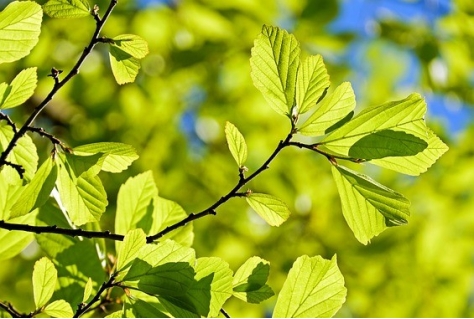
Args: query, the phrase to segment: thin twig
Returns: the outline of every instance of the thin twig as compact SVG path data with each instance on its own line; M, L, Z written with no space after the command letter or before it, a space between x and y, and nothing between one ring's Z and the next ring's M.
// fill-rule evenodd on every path
M109 231L89 231L81 229L73 229L61 228L54 225L52 226L36 226L24 224L9 223L4 221L0 221L0 229L15 230L29 232L38 234L45 233L50 233L67 235L72 237L76 237L81 236L87 238L102 238L109 239L117 241L124 241L124 235L116 234Z
M5 120L7 123L12 129L15 134L18 132L17 128L15 124L10 118L7 114L5 114L2 112L0 112L0 120Z
M28 127L28 131L34 132L38 134L43 137L45 137L49 139L53 145L59 145L64 151L71 152L71 149L68 147L60 140L53 135L47 132L42 128L38 127Z
M20 313L16 310L13 307L10 302L1 302L0 300L0 308L4 309L11 317L15 318L19 318L26 317L26 315Z
M359 158L355 158L348 156L331 154L322 150L318 148L319 144L306 144L299 142L289 142L289 145L307 149L311 150L323 155L329 160L332 162L334 159L338 159L350 161L356 163L361 163L367 161Z
M115 286L114 285L115 276L113 275L112 274L107 282L103 282L101 286L95 295L90 302L84 305L85 304L80 304L76 312L73 317L74 318L78 318L83 314L89 310L92 306L94 304L98 301L99 301L100 297L104 291Z
M30 128L37 117L53 98L58 91L77 74L79 73L79 70L86 58L92 51L95 45L101 41L99 35L105 23L109 17L113 9L117 5L117 0L112 0L102 19L98 15L96 11L92 12L96 23L96 28L89 43L76 63L69 73L60 82L58 77L60 73L55 74L55 83L49 94L45 98L35 109L20 129L20 130L16 132L3 152L0 157L0 167L4 165L9 165L17 169L18 173L22 176L21 172L17 167L12 165L7 162L8 155L10 154L20 138L23 137Z
M229 314L222 308L221 307L220 311L224 316L226 318L231 318Z

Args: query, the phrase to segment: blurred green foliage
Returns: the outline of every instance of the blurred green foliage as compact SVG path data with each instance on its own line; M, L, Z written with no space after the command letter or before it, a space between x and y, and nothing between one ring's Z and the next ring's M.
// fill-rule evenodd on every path
M345 51L355 36L351 34L331 35L326 27L338 14L338 1L308 0L257 1L184 0L171 7L161 6L138 9L133 0L121 0L104 29L104 35L112 37L122 33L135 33L149 42L150 53L142 62L142 69L135 84L117 86L110 71L106 47L98 46L85 63L79 75L64 87L37 121L71 147L98 141L117 141L133 145L141 156L128 171L114 175L102 174L110 204L102 219L103 229L112 229L118 187L129 177L149 169L153 171L161 196L178 202L188 213L202 210L226 193L238 180L238 172L225 142L224 125L227 120L235 124L244 135L249 148L247 165L251 171L259 167L289 130L287 120L273 112L252 84L249 65L250 49L263 24L282 24L291 19L292 31L302 44L303 52L323 55L334 86L354 76L347 63L337 63L333 57ZM408 225L387 230L365 247L356 240L343 219L339 199L326 161L319 156L295 149L286 149L263 174L249 185L252 190L272 194L285 201L294 214L279 229L268 226L240 200L234 199L218 210L217 216L210 216L195 222L195 246L198 256L218 256L227 261L234 270L248 258L257 255L271 262L270 285L278 292L293 261L303 253L331 258L337 252L339 266L345 278L349 296L338 316L353 317L467 317L474 316L474 201L472 185L474 179L473 148L474 129L470 126L457 138L452 137L439 125L436 132L451 148L426 174L413 178L369 166L363 166L378 181L402 193L412 201L412 215ZM381 23L379 36L371 40L366 54L371 67L360 83L359 107L395 99L419 89L453 95L462 101L474 103L473 79L474 53L474 8L470 0L456 1L454 11L436 23L443 36L424 25L407 24L388 20ZM56 20L45 17L39 43L29 56L17 63L0 67L0 81L10 81L22 68L38 66L39 85L34 96L25 107L15 109L9 114L16 123L23 123L33 108L50 90L53 81L47 75L53 67L68 70L80 54L94 28L94 19ZM8 299L21 311L32 309L31 268L38 256L33 245L20 256L3 262L0 268L0 291L8 291L8 295L0 294L0 300ZM395 86L407 65L405 50L415 50L424 71L417 86L400 89ZM230 300L224 307L231 316L265 316L274 307L275 297L260 305L243 305L238 299ZM434 61L443 61L449 71L446 79L438 81L431 71ZM32 135L45 158L51 148L48 141ZM104 10L109 1L101 0L96 3Z

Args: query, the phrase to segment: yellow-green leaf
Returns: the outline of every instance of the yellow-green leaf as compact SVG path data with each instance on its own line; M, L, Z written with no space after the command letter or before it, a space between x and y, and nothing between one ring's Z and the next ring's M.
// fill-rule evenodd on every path
M287 220L291 213L285 203L279 199L273 196L265 194L253 193L246 197L247 203L253 208L256 213L266 221L269 225L274 226L280 226L283 222Z
M42 6L45 13L51 17L56 18L74 18L85 17L91 15L91 11L89 3L85 0L50 0Z
M323 59L320 55L308 56L300 65L298 70L296 86L296 101L298 108L298 113L302 114L308 111L317 104L316 103L321 97L330 84L326 68L324 64Z
M57 279L57 271L53 263L48 259L48 258L44 257L35 263L32 279L33 285L33 292L36 309L43 307L51 298L53 294Z
M245 140L243 136L237 128L231 122L226 122L225 130L225 134L228 146L230 151L238 166L242 167L247 158L247 146Z

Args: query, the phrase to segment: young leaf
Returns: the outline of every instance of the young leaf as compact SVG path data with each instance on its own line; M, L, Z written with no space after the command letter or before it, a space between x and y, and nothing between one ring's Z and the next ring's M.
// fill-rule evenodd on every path
M287 220L291 213L285 203L279 199L273 196L265 194L253 193L246 197L247 202L255 211L261 217L271 226L280 226L283 222Z
M109 54L112 72L118 84L122 85L122 84L134 82L140 68L140 64L139 60L128 53L122 50L115 46L111 45L109 47Z
M130 178L120 187L117 200L117 208L115 222L115 232L125 234L130 230L136 228L139 223L143 226L145 232L148 232L152 224L153 198L158 195L158 190L154 181L153 175L151 170ZM122 243L116 242L116 247L118 251Z
M125 268L129 267L131 262L137 257L142 247L146 246L146 236L142 229L136 229L128 232L125 238L117 257L117 265L116 269L117 273L122 272Z
M251 303L259 303L273 296L274 294L273 290L266 284L269 274L269 262L259 257L254 256L246 261L235 273L233 281L233 295L242 300Z
M130 34L124 34L115 37L112 39L113 41L111 45L116 47L120 50L128 54L137 59L141 59L145 57L149 52L148 48L148 44L145 40L140 37L136 35Z
M237 128L230 122L226 122L225 131L226 138L229 149L238 166L242 167L247 158L247 146L245 140L243 136Z
M25 170L24 177L27 181L30 181L35 173L37 168L38 158L36 147L31 138L27 134L18 141L14 149L9 155L8 159L9 161L22 166L23 169ZM11 127L4 123L5 122L0 122L0 153L2 153L8 145L14 134ZM18 172L14 172L15 177L11 177L8 179L18 177Z
M72 318L74 314L74 313L70 304L64 300L57 300L49 304L43 309L43 313L51 317L58 318Z
M317 136L325 134L327 129L337 123L355 108L356 103L355 96L350 83L348 82L344 82L335 89L332 93L327 96L319 103L317 108L313 114L304 122L298 130L299 133L311 136Z
M354 158L367 159L365 160L379 159L391 156L397 157L401 157L415 155L427 148L428 144L425 140L402 131L386 130L382 130L364 136L352 145L349 150L348 155Z
M295 99L296 83L296 77L299 64L300 54L300 49L299 44L295 37L286 31L276 27L268 26L264 25L261 32L255 41L252 49L250 62L251 66L251 77L256 88L260 90L267 102L273 107L275 111L283 115L291 114Z
M0 64L16 61L28 55L33 47L37 44L40 32L41 32L42 12L41 6L34 2L30 1L12 1L0 14Z
M70 165L67 157L56 156L58 171L57 187L60 195L61 201L66 209L71 220L76 225L82 225L89 222L99 221L108 203L106 193L93 165L90 170L86 166L81 168L74 164Z
M45 305L51 298L53 294L56 285L57 277L57 271L55 267L51 261L48 258L44 257L35 263L32 277L33 287L34 300L36 309L39 309Z
M319 256L312 257L302 256L297 259L290 270L288 276L278 297L272 317L291 318L303 317L312 318L332 317L341 307L345 300L347 291L344 285L344 279L337 265L336 255L330 260L326 260Z
M93 285L93 283L90 277L89 277L84 288L84 293L82 301L84 303L88 302L87 301L90 297L92 293Z
M48 158L38 170L30 182L23 190L19 199L15 203L11 209L11 217L16 217L26 215L34 209L43 205L49 197L54 187L57 176L57 170L51 157Z
M428 139L427 137L428 146L421 152L415 155L400 157L387 157L380 159L371 160L370 163L383 167L394 170L398 172L410 175L414 175L416 176L424 172L435 163L436 160L448 150L448 146L441 141L430 129L427 129Z
M221 259L216 257L212 257L210 258L200 258L196 260L195 270L196 272L195 279L198 280L210 276L212 277L210 310L206 317L217 317L219 314L221 309L225 302L232 294L232 270L230 269L228 264Z
M409 215L409 210L410 202L402 195L378 183L367 176L361 174L341 166L333 166L332 169L333 176L336 183L341 200L343 214L349 226L354 233L355 237L363 244L367 244L371 238L377 235L388 227L405 224Z
M0 172L0 220L7 220L11 218L11 208L15 202L19 199L21 194L25 187L22 186L22 182L18 176L18 180L9 180L3 176L5 169Z
M330 150L339 154L348 155L352 145L365 136L384 130L403 131L424 140L427 140L427 129L423 117L426 112L426 104L422 97L418 94L412 94L405 99L386 103L379 106L371 107L364 110L351 120L325 137L321 143Z
M44 4L43 7L44 12L49 16L53 18L76 18L85 17L91 15L91 11L89 3L85 0L50 0Z
M139 157L133 147L127 144L110 142L99 142L80 146L74 148L74 155L87 156L99 153L103 153L102 157L99 162L103 171L115 173L121 172L126 169Z
M310 110L322 96L330 84L326 68L324 64L323 59L320 55L307 57L300 65L297 76L296 89L296 102L298 106L298 113L302 114Z
M25 247L29 245L34 239L34 235L32 233L24 232L17 232L9 231L5 229L0 229L0 260L5 260L13 257L17 255L23 251ZM26 224L34 224L36 217L36 212L34 212L23 216L9 220L9 222L13 223Z
M22 104L32 96L36 87L37 83L37 78L36 67L23 70L16 76L9 86L7 85L5 88L5 83L2 83L4 88L3 93L0 85L0 109L6 109L14 107Z

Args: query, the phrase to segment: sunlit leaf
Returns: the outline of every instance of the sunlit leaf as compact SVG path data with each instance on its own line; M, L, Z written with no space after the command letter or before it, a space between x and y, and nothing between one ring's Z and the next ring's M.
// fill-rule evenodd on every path
M426 111L426 104L422 97L418 94L412 94L405 99L386 103L378 106L366 108L351 120L325 137L321 143L330 150L339 154L348 155L350 149L357 141L370 134L385 130L402 131L424 140L427 140L428 136L427 129L423 118Z
M112 38L113 42L110 44L113 46L137 59L141 59L145 57L149 52L148 48L148 44L145 40L140 37L136 35L130 34L123 34Z
M118 253L117 260L117 272L122 272L125 268L129 267L131 262L138 256L141 249L143 247L146 245L146 236L142 229L136 229L128 232Z
M0 63L12 62L20 59L29 54L31 50L37 43L41 29L42 15L42 10L40 5L32 1L13 1L5 7L5 8L0 14Z
M142 293L138 291L133 291L130 296L128 294L125 300L123 309L124 317L129 318L164 318L168 317L164 312L166 311L163 307L158 301L156 297L147 295Z
M287 220L291 213L285 203L279 199L273 196L265 194L253 193L246 197L247 202L254 210L261 217L271 226L280 226L283 222Z
M49 304L44 308L43 313L51 317L60 318L72 318L74 314L74 313L70 304L64 300L57 300Z
M23 251L34 239L34 234L26 232L19 232L9 231L5 229L0 229L0 260L5 260L13 257L17 255ZM31 213L17 218L11 219L7 222L13 223L26 224L34 224L36 216L36 211Z
M221 259L216 257L212 257L208 258L200 258L196 260L195 270L196 272L195 279L199 280L208 276L212 276L211 291L211 297L210 310L206 317L217 317L219 314L221 309L225 302L232 294L232 270L230 269L228 264Z
M11 217L16 217L24 215L44 204L49 197L54 187L57 176L57 170L51 157L48 157L36 173L29 184L24 188L19 199L15 203L11 209Z
M301 126L298 130L299 133L311 136L316 136L326 134L326 130L336 124L355 108L356 103L355 96L350 83L344 82L335 89L332 93L327 95L317 106L315 111Z
M326 260L319 256L312 257L302 256L297 259L290 270L287 278L278 297L272 317L291 318L302 317L311 318L332 317L341 307L345 300L347 291L344 285L344 279L337 265L336 255L330 260Z
M296 83L296 78L300 56L300 49L299 44L295 37L286 31L276 27L268 26L264 25L261 32L255 41L251 53L250 66L251 64L251 77L256 88L260 90L266 100L275 111L283 115L290 115L295 101Z
M424 150L429 145L426 141L420 138L402 131L385 130L381 130L363 137L353 144L349 150L348 155L355 158L370 160L375 159L379 159L390 156L401 157L415 155Z
M274 294L273 290L266 284L269 274L270 267L269 262L259 257L254 256L246 261L235 273L233 281L233 295L242 300L251 303L259 303L273 296Z
M120 172L128 168L129 165L139 157L133 147L127 144L111 142L100 142L80 146L74 148L74 154L76 155L85 156L99 153L103 153L102 157L100 160L102 170L115 173Z
M302 114L308 111L317 104L316 103L321 97L330 84L326 68L324 64L323 59L320 55L308 56L300 65L297 76L296 89L296 102L298 106L298 113Z
M394 170L398 172L410 175L415 175L415 176L427 171L427 169L433 165L435 161L449 149L447 145L442 142L430 129L427 129L428 139L427 137L428 146L421 152L415 155L400 157L387 157L380 159L371 160L370 162L376 165Z
M229 149L238 166L242 167L247 158L247 146L245 140L243 136L237 128L230 122L226 122L225 131L226 138Z
M85 0L50 0L44 4L43 7L44 12L49 16L55 18L77 18L89 16L91 15L91 11L89 3Z
M36 147L31 138L27 135L26 135L19 139L14 148L10 153L7 160L15 164L21 165L24 170L25 168L24 178L28 181L30 181L36 171L38 162L38 157ZM0 122L0 154L5 150L12 138L14 134L11 127L4 122ZM18 175L18 173L12 171L13 175Z
M111 45L109 47L109 54L112 72L118 84L122 85L122 84L134 82L140 68L140 61L128 53L122 50L115 46Z
M3 82L0 86L0 109L6 109L10 108L15 107L22 104L28 100L33 94L36 87L37 82L37 78L36 67L23 70L14 78L10 85L6 85Z
M84 293L82 301L84 303L86 303L90 297L92 293L93 285L92 279L90 278L89 277L84 288Z
M43 257L35 263L32 277L33 289L34 300L36 308L38 309L44 306L51 298L53 294L56 285L57 277L57 271L53 263L47 258Z
M354 233L355 237L363 244L367 244L371 238L379 234L388 227L405 224L409 215L409 210L410 202L402 195L376 182L369 177L356 172L341 166L333 166L332 169L333 176L336 183L341 200L343 214L349 226Z

